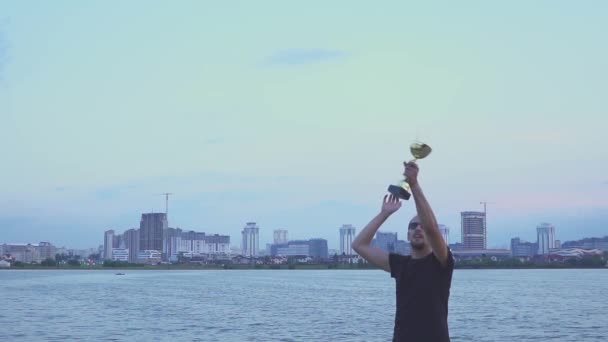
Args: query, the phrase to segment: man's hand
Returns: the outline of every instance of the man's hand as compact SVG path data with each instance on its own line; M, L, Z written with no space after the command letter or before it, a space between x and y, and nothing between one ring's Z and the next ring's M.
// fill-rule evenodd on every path
M372 246L372 240L374 235L386 219L399 209L401 205L399 198L392 195L385 195L382 204L381 212L374 217L357 236L352 242L351 246L362 257L372 264L390 273L389 257L389 253L386 251L377 247Z
M405 169L403 174L406 178L408 184L412 187L418 184L418 180L417 179L419 170L418 166L415 162L411 161L412 162L404 162L404 165Z
M381 212L384 214L390 215L397 211L401 206L401 202L398 197L395 196L391 194L392 195L385 195L383 201Z

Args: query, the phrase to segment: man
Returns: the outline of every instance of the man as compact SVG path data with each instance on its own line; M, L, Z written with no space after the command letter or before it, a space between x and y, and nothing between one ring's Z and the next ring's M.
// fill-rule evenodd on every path
M352 243L353 249L369 262L390 273L396 282L396 311L393 341L398 342L408 341L419 342L439 342L450 341L447 321L448 311L448 301L454 264L454 259L443 238L432 210L423 193L417 177L419 170L415 162L404 163L405 170L404 174L409 183L418 214L408 223L408 240L411 246L411 257L387 252L371 245L372 238L383 223L402 206L400 200L392 195L384 197L381 211L358 235Z

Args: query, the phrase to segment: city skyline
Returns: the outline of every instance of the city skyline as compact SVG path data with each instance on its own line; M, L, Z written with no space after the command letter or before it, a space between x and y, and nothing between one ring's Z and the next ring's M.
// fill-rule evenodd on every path
M461 220L460 225L455 228L439 223L439 228L445 239L451 243L461 243L467 247L467 238L463 238L462 232L469 227L471 223L465 220L465 217L480 218L482 223L475 223L483 229L481 237L483 245L475 244L471 245L479 246L491 249L510 249L513 238L520 238L525 241L538 241L541 227L551 227L551 236L556 240L575 240L590 237L608 235L608 230L604 233L593 235L582 235L557 239L561 236L555 233L555 225L545 222L538 222L534 225L534 229L524 229L522 234L511 235L507 240L494 245L485 244L486 237L492 233L487 231L486 213L475 211L460 211ZM140 231L142 227L156 226L148 222L150 218L159 218L161 225L157 227L156 245L162 245L163 233L166 229L184 229L191 232L197 228L188 228L178 225L174 227L170 226L166 213L151 212L141 214L140 229L128 228L112 228L105 231L104 236L109 232L114 236L123 234L131 234L135 229L137 241L130 244L138 247L143 243ZM288 240L293 241L321 238L326 240L331 249L340 251L352 241L360 228L352 224L342 224L338 227L335 242L331 235L319 236L304 235ZM248 242L255 244L254 251L264 250L264 246L274 243L278 233L286 237L289 231L283 224L280 228L270 229L271 234L264 229L260 229L258 222L247 221L239 233L241 240L247 230L255 229L255 240ZM407 231L392 231L382 227L377 232L389 234L397 234L400 240L407 240ZM53 239L35 239L27 241L18 241L0 240L0 243L36 243L40 241L49 241ZM60 245L78 249L96 248L92 246L103 246L107 243L103 240L101 244L88 246L75 246L68 243ZM345 235L342 230L349 230L349 240L344 239ZM233 241L232 246L242 245L243 241ZM264 236L270 236L269 240L259 239L260 233ZM143 249L150 249L145 244ZM162 251L163 247L156 249ZM460 235L453 232L461 232ZM118 234L119 230L124 233ZM128 241L136 237L131 237ZM214 232L223 234L222 232ZM551 246L547 248L555 248Z
M512 236L534 241L538 222L552 222L561 240L605 235L608 229L608 145L602 141L608 121L604 91L608 77L608 48L604 43L606 3L580 4L543 1L532 4L476 4L475 10L455 4L442 4L443 11L428 3L389 2L384 6L338 1L327 4L248 3L218 4L191 2L178 6L163 4L53 1L33 7L21 2L0 2L0 152L4 157L0 189L0 241L49 241L84 248L97 244L102 231L137 227L133 222L142 212L165 211L165 193L170 193L170 217L180 226L238 237L247 220L260 223L260 241L272 241L273 229L288 228L291 239L322 236L334 247L338 241L332 230L347 221L360 229L377 213L388 185L401 179L403 161L412 159L407 146L417 138L431 145L434 153L420 162L420 182L439 222L452 229L451 240L458 241L460 211L480 211L487 201L487 246L507 247ZM411 199L381 229L405 234L407 223L415 211Z
M46 258L54 258L55 249L60 255L78 256L85 257L98 252L102 260L124 261L149 264L162 261L179 262L182 254L186 258L200 257L221 258L230 257L261 258L269 255L273 257L304 256L311 257L312 261L327 260L332 254L343 254L347 248L348 242L341 244L340 249L330 249L325 238L310 238L303 240L282 240L266 244L266 248L252 253L238 248L230 243L230 236L183 230L179 228L168 228L163 232L162 251L139 249L139 229L129 229L121 233L110 230L104 232L103 244L96 248L88 248L88 252L64 246L55 246L52 242L26 243L12 243L0 242L0 256L4 257L3 253L7 253L22 262L40 261ZM487 254L493 257L503 258L507 255L518 258L544 257L550 254L552 258L575 257L584 255L595 255L599 251L606 250L608 235L601 237L587 237L575 240L562 242L556 238L554 225L543 221L536 228L538 234L536 242L529 242L519 237L511 237L509 249L479 249L467 242L465 237L461 242L449 243L450 247L459 258L474 258ZM411 252L407 239L398 239L398 233L377 231L372 241L375 246L388 251L407 255ZM348 241L357 228L345 223L339 230L341 241ZM243 231L242 246L248 245L245 230L256 230L253 234L257 235L259 227L255 222L247 222ZM449 228L441 224L440 229L446 242L448 241ZM274 232L284 236L289 232L280 228ZM479 216L477 212L463 212L463 217L471 215ZM141 218L144 222L150 214L144 213ZM463 220L463 229L471 223Z
M506 245L494 246L483 246L480 241L475 243L467 242L471 238L460 236L459 240L450 235L451 228L439 223L439 229L446 242L459 248L472 250L513 249L513 241L517 240L527 244L535 244L534 251L545 255L549 249L559 248L563 239L559 239L554 225L547 222L540 222L535 226L536 240L528 238L531 232L523 235L512 235ZM113 245L123 248L139 250L142 243L140 231L141 227L148 227L150 224L143 224L151 218L161 220L163 225L167 226L157 233L161 236L159 251L172 255L171 250L164 242L170 238L174 231L182 231L181 227L174 228L168 227L168 223L166 213L141 213L140 229L126 229L121 234L119 229L111 229L104 232L104 237L101 244L96 247L90 246L84 249L100 248L102 255L110 254ZM264 254L271 245L278 245L305 240L318 240L331 241L325 237L313 236L302 237L295 239L287 239L289 230L282 228L273 230L273 240L260 242L259 238L260 226L255 222L246 222L241 234L241 241L228 242L231 250L238 249L246 256L258 256ZM344 254L356 235L357 227L351 224L342 224L337 230L339 237L337 245L333 246L328 242L328 248ZM484 212L463 211L462 215L460 231L471 229L471 224L482 227L486 225ZM397 232L380 229L374 237L394 235L394 240L404 242L408 245L400 248L410 249L407 239L407 232L401 235ZM588 238L595 238L599 236L579 236L569 240L573 241ZM196 233L191 229L186 228L182 230L188 234L205 234L210 232ZM34 241L24 242L20 241L15 244L22 245L39 243ZM464 219L467 217L475 219L481 219L481 223ZM11 244L16 242L6 241L0 241L0 244ZM481 241L485 240L487 233L484 229ZM247 245L255 252L249 252L243 247ZM63 245L62 248L79 249L75 247ZM474 235L479 233L479 227L477 231L470 231ZM223 235L230 240L231 235ZM39 238L40 243L48 243ZM176 251L178 247L173 247L173 251ZM215 236L222 235L214 232ZM145 246L140 250L146 250ZM608 235L598 235L602 237ZM108 253L108 244L110 249Z
M258 256L263 254L264 249L259 246L279 245L294 241L322 239L328 241L325 237L310 236L296 239L287 239L289 229L273 229L273 239L269 241L259 241L259 232L264 229L255 222L246 222L241 233L241 240L234 240L231 245L231 249L240 245L241 253L246 256ZM460 240L450 236L450 228L440 223L438 227L445 241L451 246L455 244L465 249L474 250L497 249L511 249L514 239L521 239L521 236L512 236L506 244L507 247L499 246L486 246L484 241L488 231L485 231L485 213L479 212L466 211L461 213L462 218L460 230L470 229L471 223L463 218L468 217L475 219L481 219L481 223L474 222L473 224L483 227L481 240L473 243L469 242L469 237L460 235ZM546 254L549 249L558 248L555 244L557 238L555 226L547 222L540 222L535 226L536 240L530 240L537 243L538 254ZM343 224L337 230L340 237L336 246L328 245L329 249L344 253L348 250L354 253L350 245L357 233L357 227L351 224ZM374 236L374 240L380 236L394 235L394 240L404 241L409 245L407 238L407 232L401 235L397 232L379 229ZM581 236L574 240L594 237L591 236ZM252 248L255 252L246 252ZM150 214L143 213L142 217ZM115 231L109 230L115 235ZM167 228L171 230L177 228Z

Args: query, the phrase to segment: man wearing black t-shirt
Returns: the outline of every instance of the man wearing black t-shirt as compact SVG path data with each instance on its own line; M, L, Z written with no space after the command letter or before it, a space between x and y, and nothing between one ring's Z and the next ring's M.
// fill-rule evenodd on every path
M414 162L404 163L405 169L404 175L408 179L418 214L408 223L408 238L412 251L410 257L388 252L371 245L372 238L386 219L401 207L401 201L392 195L384 197L381 211L358 235L352 243L352 248L369 262L390 273L396 282L396 309L393 342L450 342L447 320L448 312L448 304L454 261L453 257L440 232L433 212L422 191L417 179L418 167Z

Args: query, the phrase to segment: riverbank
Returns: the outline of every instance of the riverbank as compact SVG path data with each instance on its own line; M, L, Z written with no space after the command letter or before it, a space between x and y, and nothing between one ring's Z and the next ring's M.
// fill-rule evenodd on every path
M85 266L78 267L64 266L48 267L37 265L29 265L21 267L2 268L0 271L7 270L72 270L76 271L83 270L127 271L130 270L378 270L378 268L372 267L361 267L358 265L332 265L314 264L308 265L304 264L302 265L147 265L136 267L119 267ZM525 270L536 269L604 269L608 270L607 266L583 266L561 265L547 265L511 267L484 266L478 265L456 265L454 269L469 270L479 270L490 269L494 270L505 269Z

